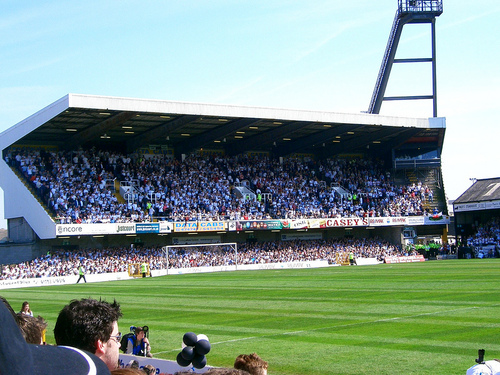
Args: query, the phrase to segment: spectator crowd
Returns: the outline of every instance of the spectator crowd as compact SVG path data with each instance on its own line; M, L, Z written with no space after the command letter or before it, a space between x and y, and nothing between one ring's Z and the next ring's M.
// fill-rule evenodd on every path
M333 264L346 257L351 250L357 258L376 258L381 262L386 256L403 255L416 255L380 239L330 239L328 240L303 240L244 243L238 244L237 253L226 248L216 249L212 247L202 247L170 248L168 255L168 261L162 247L140 248L133 248L125 247L71 251L62 250L51 252L30 261L17 264L4 265L0 275L0 280L6 280L32 278L76 275L81 264L88 274L95 274L119 272L124 272L128 270L128 264L148 262L151 270L159 270L167 268L171 269L231 265L277 263L303 261L325 260Z
M98 150L59 151L28 148L12 148L4 151L4 158L11 167L18 170L31 185L39 198L49 209L59 223L149 222L155 219L174 221L198 220L288 219L427 215L423 203L433 200L433 191L421 182L397 186L381 161L358 158L333 158L322 160L299 158L272 159L268 157L246 155L232 156L192 154L181 161L162 155L123 154ZM124 199L115 192L115 181L133 187L133 191ZM251 194L239 193L242 186L246 186Z
M118 321L123 315L120 304L115 300L111 302L89 298L73 299L60 310L53 331L56 345L48 344L45 340L48 323L41 315L34 317L28 305L29 314L23 311L16 313L10 303L0 295L0 319L4 333L0 338L0 373L5 374L19 374L23 373L39 375L46 374L82 374L137 375L172 374L171 363L154 363L140 364L139 359L145 357L139 349L149 350L147 357L152 359L151 347L145 333L150 328L136 327L133 335L129 336L120 334ZM190 351L183 349L175 361L186 370L175 371L175 375L193 374L194 369L204 369L208 361L204 355L210 351L210 344L206 335L197 335L191 332L184 335L183 342ZM234 361L234 367L210 367L203 372L212 375L267 375L268 363L255 353L238 355ZM120 351L136 357L125 364L120 356ZM195 362L194 351L202 358ZM30 304L25 300L23 307ZM122 345L127 341L126 350Z
M479 246L494 245L498 248L500 248L500 217L495 217L485 224L478 226L477 231L474 235L470 236L467 240L467 245L476 247Z

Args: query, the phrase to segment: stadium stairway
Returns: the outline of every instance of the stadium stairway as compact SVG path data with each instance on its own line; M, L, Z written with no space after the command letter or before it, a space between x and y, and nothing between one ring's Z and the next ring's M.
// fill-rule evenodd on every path
M233 190L238 198L242 198L249 199L253 201L255 201L257 197L255 193L247 187L242 185L243 186L234 186L234 190Z
M442 183L439 177L439 172L434 168L427 169L409 169L405 171L405 175L407 183L412 184L416 184L420 181L423 185L427 185L433 193L433 200L432 202L427 199L423 203L423 208L431 213L437 210L438 212L447 213L447 211L444 194L444 190L442 187Z
M114 181L114 194L120 204L126 203L126 201L122 195L120 193L120 183L116 178Z

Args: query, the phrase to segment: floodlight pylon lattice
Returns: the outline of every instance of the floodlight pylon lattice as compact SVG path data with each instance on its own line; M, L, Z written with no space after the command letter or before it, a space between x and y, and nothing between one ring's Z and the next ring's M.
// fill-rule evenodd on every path
M169 250L172 249L179 248L214 247L226 247L235 252L235 264L236 270L238 267L238 260L237 243L202 243L198 244L194 244L176 245L172 245L162 246L162 250L166 259L166 272L168 276L169 264Z
M396 100L408 100L433 99L433 117L437 117L436 45L435 19L443 12L443 7L442 0L398 0L398 7L377 79L370 103L368 113L379 114L381 107L383 101ZM432 63L432 95L395 96L387 97L384 96L392 67L394 63L421 63L423 62ZM414 23L429 23L431 26L431 57L398 59L395 59L396 52L404 25Z

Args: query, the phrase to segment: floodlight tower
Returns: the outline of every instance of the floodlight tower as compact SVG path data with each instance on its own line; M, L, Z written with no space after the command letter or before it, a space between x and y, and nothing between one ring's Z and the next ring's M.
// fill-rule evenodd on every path
M398 7L380 69L372 96L368 112L374 114L379 114L382 103L382 101L395 100L408 100L429 99L433 99L433 117L437 117L436 74L436 57L435 34L435 20L443 11L442 0L398 0ZM393 63L419 63L421 62L431 62L432 66L432 95L397 96L389 97L384 97L388 81ZM431 27L432 57L395 59L396 52L402 31L404 25L415 23L430 23Z

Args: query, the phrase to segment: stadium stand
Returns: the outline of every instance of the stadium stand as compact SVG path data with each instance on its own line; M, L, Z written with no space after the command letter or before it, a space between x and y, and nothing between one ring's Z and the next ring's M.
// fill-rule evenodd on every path
M484 229L498 222L500 215L500 178L476 179L473 184L459 197L453 202L453 209L455 217L456 232L460 237L460 241L463 245L467 245L470 239L478 235L479 239L483 237Z
M157 156L148 158L138 155L111 154L101 150L47 152L43 149L14 149L5 152L5 161L19 173L58 223L150 222L159 217L170 220L239 220L244 217L252 219L290 219L336 217L391 217L429 215L432 211L423 208L426 202L433 202L433 190L418 180L406 185L397 185L381 162L362 158L339 158L314 161L290 157L281 162L258 156L219 157L205 157L193 154L181 162ZM122 184L128 181L135 189L127 203L115 192L114 185L116 179ZM244 182L252 196L238 196L236 186ZM335 187L341 187L344 194L339 194Z
M471 247L476 258L489 258L498 257L500 249L500 217L494 217L484 224L479 224L475 233L467 238L465 245Z
M0 183L5 195L5 215L8 221L8 242L0 244L0 263L28 270L30 262L57 262L57 268L37 269L33 274L76 272L61 252L87 259L86 255L104 251L106 260L122 248L158 249L167 245L182 244L193 240L192 232L200 234L196 243L231 242L257 244L279 242L285 240L326 241L381 239L402 249L414 242L446 242L446 210L440 165L440 156L445 127L444 118L397 118L365 114L349 114L186 103L70 94L1 134ZM122 265L113 258L106 264L95 263L90 256L85 272L113 272ZM47 251L57 258L46 260ZM212 259L202 259L202 263L214 263Z
M477 229L476 233L468 238L467 244L476 246L485 245L493 245L500 246L500 218L497 217L492 219L488 222L484 224L480 224Z

